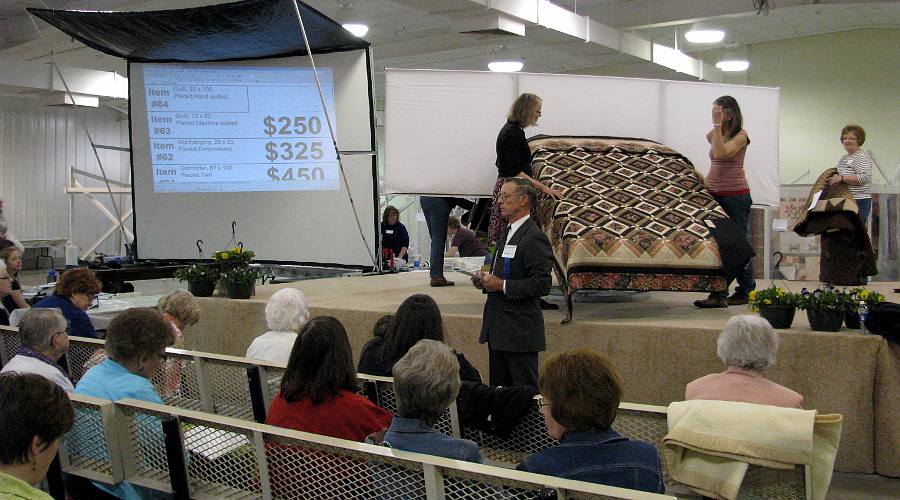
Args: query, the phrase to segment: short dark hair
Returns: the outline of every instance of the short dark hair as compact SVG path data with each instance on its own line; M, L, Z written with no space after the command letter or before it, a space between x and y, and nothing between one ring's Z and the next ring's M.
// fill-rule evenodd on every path
M545 362L540 371L539 389L542 395L550 400L552 417L569 431L578 432L596 432L609 429L615 419L618 407L623 395L621 379L613 364L599 352L586 348L557 353Z
M388 217L392 214L396 216L399 220L400 213L398 209L392 205L388 205L383 211L382 222L387 223Z
M442 317L438 305L430 296L423 294L416 294L407 298L398 308L389 326L384 345L381 351L380 364L386 371L390 371L392 366L405 355L408 350L420 340L427 339L444 342L444 327Z
M33 437L38 437L48 446L71 429L74 419L74 410L65 391L56 384L41 376L33 374L20 374L13 372L0 373L0 463L7 465L28 463Z
M336 396L342 390L354 392L358 389L350 344L345 329L339 320L330 316L318 316L306 323L295 340L281 384L281 396L289 402L295 402L304 398L310 398L313 404L320 404L328 398Z
M171 343L172 337L171 326L159 310L148 308L131 308L115 316L108 326L105 344L105 348L110 358L119 363L127 362L139 359L142 355L157 353Z
M862 146L864 144L866 137L865 131L862 126L854 124L849 124L842 128L841 135L841 141L848 132L852 132L856 135L857 139L858 146Z
M376 323L373 328L373 336L375 337L384 338L386 335L394 315L387 314L389 315L383 315Z
M89 295L98 294L101 290L101 283L92 271L86 268L73 268L63 273L57 282L54 289L54 293L63 297L70 298L77 293L83 293Z
M461 222L459 218L459 217L454 216L450 216L448 220L448 228L453 229L459 229L461 226Z
M536 206L538 191L531 182L523 178L517 177L508 177L503 183L508 183L515 184L517 193L521 195L525 195L528 199L530 208Z

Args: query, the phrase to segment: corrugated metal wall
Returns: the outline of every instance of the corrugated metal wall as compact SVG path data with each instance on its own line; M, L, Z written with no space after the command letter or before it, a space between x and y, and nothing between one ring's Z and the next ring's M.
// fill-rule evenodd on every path
M64 190L67 184L68 166L100 175L100 169L80 120L86 123L95 143L116 146L128 146L128 124L123 114L108 108L79 108L77 112L71 107L44 106L31 98L0 97L0 196L4 201L4 210L12 230L20 239L68 237L69 202ZM83 250L103 234L112 224L83 195L77 195L75 199L73 244ZM100 149L100 157L109 178L127 182L131 180L128 154ZM109 254L121 252L115 243L120 240L113 236L97 250ZM116 200L123 213L131 207L131 197L118 195ZM112 204L107 193L96 197L113 212ZM102 181L79 179L87 186L103 186ZM130 219L126 227L131 228Z

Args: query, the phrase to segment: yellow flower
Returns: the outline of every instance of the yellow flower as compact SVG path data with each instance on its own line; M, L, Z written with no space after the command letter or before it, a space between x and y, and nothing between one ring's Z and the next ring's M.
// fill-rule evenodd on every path
M753 301L756 299L757 291L755 290L753 290L749 292L749 298L752 302Z
M870 294L869 291L865 290L863 290L859 292L859 298L864 301L868 299Z
M771 305L772 304L772 300L768 299L766 299L762 302L767 305Z
M779 297L783 297L785 294L784 290L782 288L778 288L776 291L777 296Z

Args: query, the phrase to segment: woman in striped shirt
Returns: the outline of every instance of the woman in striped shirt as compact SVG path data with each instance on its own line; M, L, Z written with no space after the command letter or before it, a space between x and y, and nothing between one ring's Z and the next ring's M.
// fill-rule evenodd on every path
M866 136L864 129L860 125L848 124L841 130L841 142L847 154L840 159L836 165L837 173L829 178L828 182L832 185L842 182L847 185L859 208L859 214L864 224L867 224L871 206L871 193L870 188L872 177L872 160L869 154L859 148L864 144Z

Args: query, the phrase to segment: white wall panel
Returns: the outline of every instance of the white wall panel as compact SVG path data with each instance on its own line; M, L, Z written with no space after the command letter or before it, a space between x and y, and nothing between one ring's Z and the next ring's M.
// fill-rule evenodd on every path
M0 97L0 196L4 201L4 210L9 220L12 231L21 239L56 237L68 237L69 204L64 189L67 185L68 167L72 166L99 175L100 169L80 121L84 120L96 143L117 146L127 146L127 121L122 120L119 113L107 108L81 108L76 112L72 107L47 107L30 98ZM91 245L111 224L87 199L80 195L76 198L73 243L81 249ZM128 154L101 149L100 156L107 174L112 179L128 182L130 178ZM112 238L97 250L107 253L118 253L116 239ZM130 197L119 195L116 200L123 213L132 207ZM98 199L112 210L109 195L98 195ZM102 186L101 181L81 180L87 186Z

